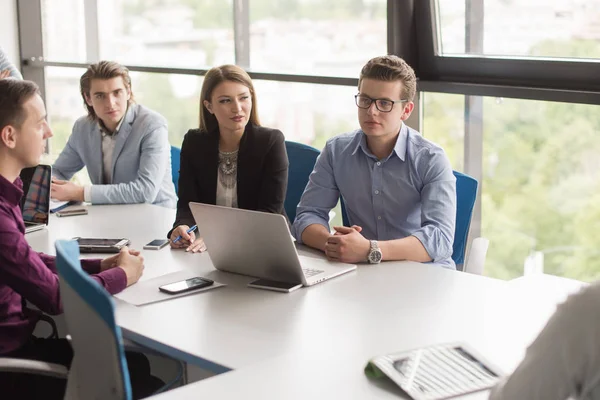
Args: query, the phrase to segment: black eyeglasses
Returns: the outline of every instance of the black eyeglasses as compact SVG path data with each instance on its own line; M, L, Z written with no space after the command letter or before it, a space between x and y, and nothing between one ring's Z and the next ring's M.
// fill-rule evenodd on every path
M407 102L408 100L404 99L398 100L400 101L395 101L387 99L374 99L364 95L359 94L355 95L355 103L359 108L366 109L370 108L371 104L375 101L376 108L381 112L391 112L393 108L394 104L399 103Z

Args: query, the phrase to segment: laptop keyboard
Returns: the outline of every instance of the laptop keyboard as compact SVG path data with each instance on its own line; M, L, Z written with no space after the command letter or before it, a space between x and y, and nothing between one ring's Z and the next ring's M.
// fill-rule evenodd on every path
M319 274L325 272L322 270L310 268L303 268L303 270L305 277L311 277Z

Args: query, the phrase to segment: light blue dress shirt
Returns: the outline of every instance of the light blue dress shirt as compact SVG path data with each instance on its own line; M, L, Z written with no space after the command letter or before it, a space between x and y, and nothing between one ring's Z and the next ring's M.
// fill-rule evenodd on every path
M364 132L359 130L329 139L319 156L297 209L297 214L291 232L299 243L305 228L312 224L321 224L329 230L328 213L337 203L340 193L344 201L350 224L362 226L362 235L369 240L391 240L404 238L411 235L419 239L434 262L454 270L455 264L451 258L456 216L456 181L449 161L442 148L424 138L416 131L403 124L393 151L386 159L378 160L368 148Z

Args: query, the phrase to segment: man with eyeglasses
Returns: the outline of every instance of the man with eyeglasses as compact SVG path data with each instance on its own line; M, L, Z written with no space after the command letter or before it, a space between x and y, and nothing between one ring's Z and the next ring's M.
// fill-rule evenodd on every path
M384 260L408 260L420 262L433 262L454 270L455 265L451 258L456 216L456 181L449 161L442 148L424 138L418 132L403 124L413 111L416 88L416 79L413 69L401 58L392 55L372 58L362 69L359 81L359 92L355 97L358 108L358 118L361 129L331 138L319 156L297 209L297 215L291 231L298 242L324 251L329 260L351 263L363 262L378 263ZM328 221L328 213L337 203L341 194L351 227L334 227L335 233L331 234Z

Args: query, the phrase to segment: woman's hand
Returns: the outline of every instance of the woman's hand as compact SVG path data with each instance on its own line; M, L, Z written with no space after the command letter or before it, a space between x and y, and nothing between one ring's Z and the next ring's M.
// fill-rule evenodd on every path
M171 248L178 249L185 248L188 252L190 251L194 253L206 251L206 247L202 238L200 237L196 238L194 232L187 233L189 226L185 225L180 225L175 228L171 233L170 240L170 244ZM175 242L175 241L180 235L182 237Z

